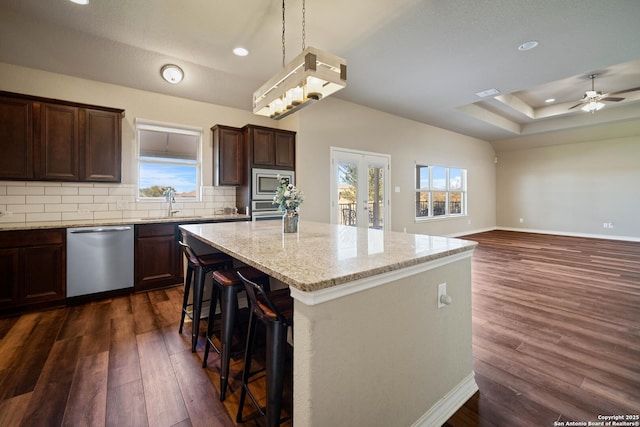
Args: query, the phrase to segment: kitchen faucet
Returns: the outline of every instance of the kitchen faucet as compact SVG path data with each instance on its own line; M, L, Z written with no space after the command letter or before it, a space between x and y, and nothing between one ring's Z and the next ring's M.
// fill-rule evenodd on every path
M172 217L174 214L180 212L177 210L173 211L173 203L175 203L175 190L173 190L170 186L163 194L165 198L165 200L169 203L168 208L168 217Z

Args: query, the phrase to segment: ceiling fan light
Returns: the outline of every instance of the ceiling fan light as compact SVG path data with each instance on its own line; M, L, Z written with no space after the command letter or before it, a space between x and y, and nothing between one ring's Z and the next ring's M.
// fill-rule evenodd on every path
M605 104L597 101L590 101L590 102L584 105L581 109L586 112L591 112L593 113L601 109L605 106Z

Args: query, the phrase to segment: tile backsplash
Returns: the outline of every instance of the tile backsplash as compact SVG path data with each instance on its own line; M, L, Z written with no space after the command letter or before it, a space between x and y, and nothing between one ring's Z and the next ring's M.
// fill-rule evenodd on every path
M0 181L0 224L23 224L53 221L95 221L119 219L135 219L167 216L169 205L164 201L141 201L136 198L136 186L124 184L92 183L80 183ZM196 216L209 216L223 213L225 207L235 207L235 187L201 187L201 201L183 201L177 200L172 209L179 212L174 215L179 217Z

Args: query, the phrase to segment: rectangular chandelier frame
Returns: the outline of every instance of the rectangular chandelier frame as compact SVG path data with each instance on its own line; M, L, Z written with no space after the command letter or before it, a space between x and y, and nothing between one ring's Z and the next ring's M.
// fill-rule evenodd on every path
M347 72L346 60L337 56L309 46L253 94L253 113L277 119L282 118L342 89L346 86Z

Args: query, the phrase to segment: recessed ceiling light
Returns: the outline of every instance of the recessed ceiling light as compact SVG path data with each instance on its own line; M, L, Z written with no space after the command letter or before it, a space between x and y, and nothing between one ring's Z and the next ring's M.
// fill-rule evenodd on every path
M89 0L70 0L71 2L82 5L86 5L89 4Z
M546 103L551 103L556 101L556 99L554 98L548 98L550 99L546 99L545 102Z
M482 98L492 96L498 95L500 92L500 91L494 88L492 88L481 92L477 92L476 94L477 96Z
M534 40L529 41L525 42L518 46L518 50L521 51L527 51L533 49L539 45L539 42Z
M164 80L168 82L173 84L177 84L181 82L184 76L184 73L182 69L176 65L171 64L167 64L161 68L161 74Z
M238 56L242 56L240 57L247 56L249 53L250 52L246 49L242 47L237 47L233 49L233 53Z

